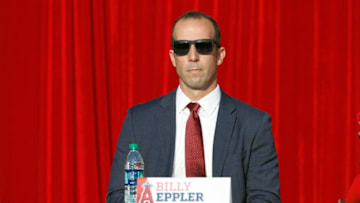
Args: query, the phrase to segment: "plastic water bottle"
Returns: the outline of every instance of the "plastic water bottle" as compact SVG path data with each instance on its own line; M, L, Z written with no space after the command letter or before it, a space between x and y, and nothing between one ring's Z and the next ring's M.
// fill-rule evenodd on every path
M125 188L124 193L125 199L125 203L136 203L137 189L137 178L139 177L143 177L144 167L144 163L143 159L141 155L137 150L138 150L138 144L132 143L133 144L129 144L129 153L128 153L124 169L125 169Z

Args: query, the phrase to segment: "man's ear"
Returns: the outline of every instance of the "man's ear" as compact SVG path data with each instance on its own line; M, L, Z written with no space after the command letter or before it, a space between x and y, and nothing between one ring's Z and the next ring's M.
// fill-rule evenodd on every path
M171 48L169 51L169 56L173 66L176 67L175 57L176 57L173 50Z
M224 59L226 55L226 52L224 47L220 47L218 50L217 55L217 64L218 66L222 64Z

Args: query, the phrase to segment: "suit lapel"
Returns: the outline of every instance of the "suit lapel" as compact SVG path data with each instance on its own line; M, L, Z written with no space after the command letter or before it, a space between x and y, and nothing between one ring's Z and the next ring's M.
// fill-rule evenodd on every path
M234 104L231 98L226 94L222 91L220 104L215 132L215 135L213 149L213 176L216 177L221 176L225 160L228 150L228 146L232 136L235 122L236 118L233 113L236 109Z
M162 140L163 140L161 147L162 147L162 154L167 162L168 169L167 174L170 178L172 176L173 166L174 155L175 145L176 123L176 103L175 105L176 99L175 100L176 94L176 90L175 90L168 94L169 95L164 96L160 102L160 110L158 113L158 122L162 124L159 125L159 135L160 135Z

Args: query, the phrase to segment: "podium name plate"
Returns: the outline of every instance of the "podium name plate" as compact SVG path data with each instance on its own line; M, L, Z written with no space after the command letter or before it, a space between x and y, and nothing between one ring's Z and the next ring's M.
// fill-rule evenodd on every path
M222 177L217 177L215 178L137 178L137 203L150 203L183 202L189 202L194 203L198 202L205 203L231 203L231 182L230 178Z

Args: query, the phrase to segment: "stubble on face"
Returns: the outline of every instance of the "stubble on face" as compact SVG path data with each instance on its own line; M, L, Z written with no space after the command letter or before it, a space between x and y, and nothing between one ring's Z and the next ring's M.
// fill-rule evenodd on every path
M217 83L216 73L214 74L215 73L210 74L208 69L204 68L205 67L201 64L197 63L191 63L184 68L186 69L177 69L180 80L180 85L185 88L184 86L193 90L200 90L204 91L207 90L212 83Z

